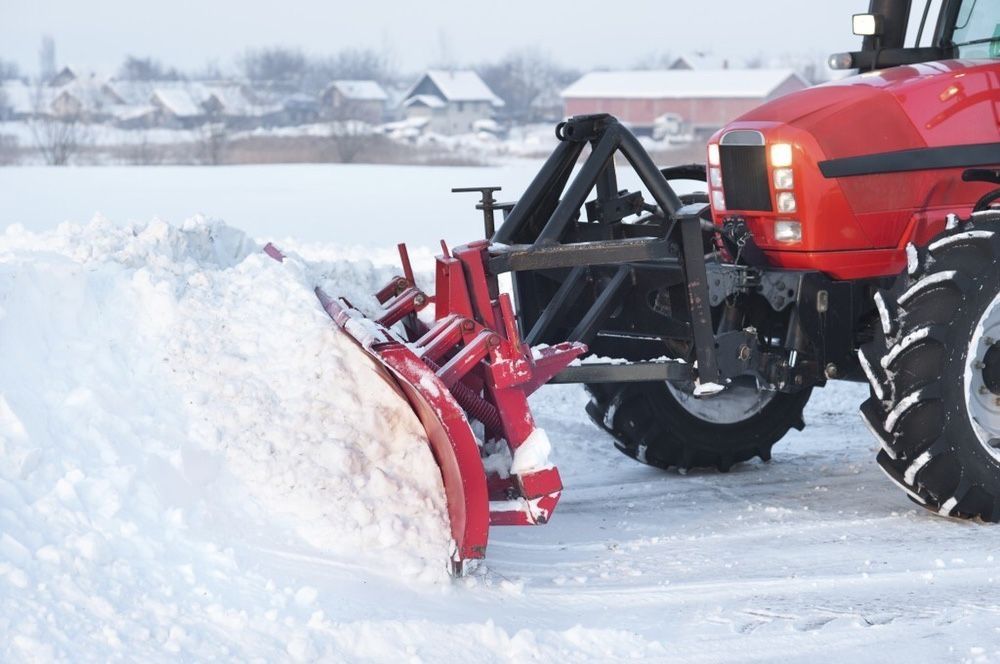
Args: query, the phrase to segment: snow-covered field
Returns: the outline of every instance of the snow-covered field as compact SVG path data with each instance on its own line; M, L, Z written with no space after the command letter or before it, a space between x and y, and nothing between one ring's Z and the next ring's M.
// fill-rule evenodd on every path
M540 162L518 161L495 167L427 167L371 165L279 165L211 167L160 166L138 167L0 167L0 227L18 222L30 230L48 230L65 221L87 223L97 212L116 222L147 221L155 217L177 224L195 214L224 219L257 238L333 243L340 246L393 247L397 241L435 247L440 238L463 242L483 234L482 214L474 209L477 194L451 194L452 187L497 185L505 188L496 195L502 200L516 197L534 176Z
M389 273L383 264L398 237L429 247L440 235L454 242L479 235L479 220L469 201L446 193L450 186L496 182L515 196L534 169L428 169L324 166L223 169L0 169L0 225L22 223L0 235L0 541L0 661L622 661L1000 661L1000 528L935 518L916 508L876 470L872 440L855 414L864 389L840 384L816 393L806 413L808 428L777 445L772 463L747 463L728 473L666 473L643 467L619 454L584 414L585 393L572 385L547 387L531 400L539 423L548 431L566 488L553 521L544 527L493 529L486 564L470 578L452 582L443 574L447 535L439 484L418 425L318 309L308 286L318 281L358 301ZM252 238L289 236L296 254L283 266L261 256ZM224 217L233 227L186 218L197 212ZM85 222L99 209L109 220L53 228L64 219ZM400 172L414 180L393 186Z

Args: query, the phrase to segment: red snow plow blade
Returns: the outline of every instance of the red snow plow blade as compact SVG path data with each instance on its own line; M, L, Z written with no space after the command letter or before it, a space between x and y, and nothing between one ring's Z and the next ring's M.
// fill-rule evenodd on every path
M563 490L557 469L547 462L548 439L536 428L526 398L587 349L582 343L567 343L531 350L521 339L509 297L498 293L497 280L486 271L488 242L480 241L449 251L442 242L443 254L436 259L436 295L428 295L417 288L404 245L399 246L404 276L395 277L375 295L384 308L378 319L370 319L343 298L334 298L317 287L316 294L331 319L369 354L410 403L423 425L444 483L453 543L453 570L460 575L467 560L485 557L489 525L534 525L547 523ZM283 257L271 244L264 250L279 261ZM433 303L434 315L418 317L418 313Z

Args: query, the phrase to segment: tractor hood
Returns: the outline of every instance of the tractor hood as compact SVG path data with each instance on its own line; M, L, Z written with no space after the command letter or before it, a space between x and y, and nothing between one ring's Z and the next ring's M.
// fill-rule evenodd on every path
M952 60L889 69L854 76L784 96L761 106L739 118L740 123L778 123L804 130L814 137L827 159L891 151L958 144L981 141L981 137L970 137L969 122L981 122L980 127L991 127L995 137L1000 129L993 117L978 117L980 112L988 111L988 104L977 104L984 95L996 97L1000 92L995 84L996 60Z

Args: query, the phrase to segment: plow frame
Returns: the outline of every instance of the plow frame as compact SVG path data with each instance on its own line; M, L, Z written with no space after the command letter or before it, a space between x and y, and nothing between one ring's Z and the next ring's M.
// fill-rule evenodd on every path
M431 451L441 472L453 544L452 573L463 574L468 561L485 557L490 525L540 525L548 522L562 492L559 471L536 448L548 444L543 432L537 428L526 398L587 350L583 343L563 343L534 350L522 341L510 297L499 292L496 277L487 274L488 242L478 241L450 251L444 243L435 264L436 295L429 295L417 286L404 244L399 246L403 272L374 294L382 309L374 320L343 298L336 298L316 286L316 296L330 319L373 359L374 369L408 401L426 431ZM484 465L487 446L495 453L511 455L507 463ZM264 251L279 262L285 256L271 244ZM529 462L517 464L523 451ZM433 305L433 316L420 315Z

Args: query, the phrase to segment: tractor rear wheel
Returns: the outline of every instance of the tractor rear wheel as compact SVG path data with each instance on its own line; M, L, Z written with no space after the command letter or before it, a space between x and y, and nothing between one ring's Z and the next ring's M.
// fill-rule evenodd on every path
M914 501L945 516L1000 521L1000 260L1000 213L984 211L963 222L951 217L948 229L919 251L911 249L909 270L891 292L881 292L875 297L882 323L874 341L862 347L859 357L871 384L871 397L861 406L862 415L882 447L876 459L888 476L905 490Z
M625 454L645 464L662 468L676 467L682 470L710 467L726 473L734 464L758 457L767 462L771 456L771 449L792 427L801 430L804 426L802 414L811 390L790 394L759 390L753 379L739 379L718 395L702 398L694 398L690 388L676 387L668 383L590 384L587 388L592 398L586 410L594 422L616 438L616 447Z

